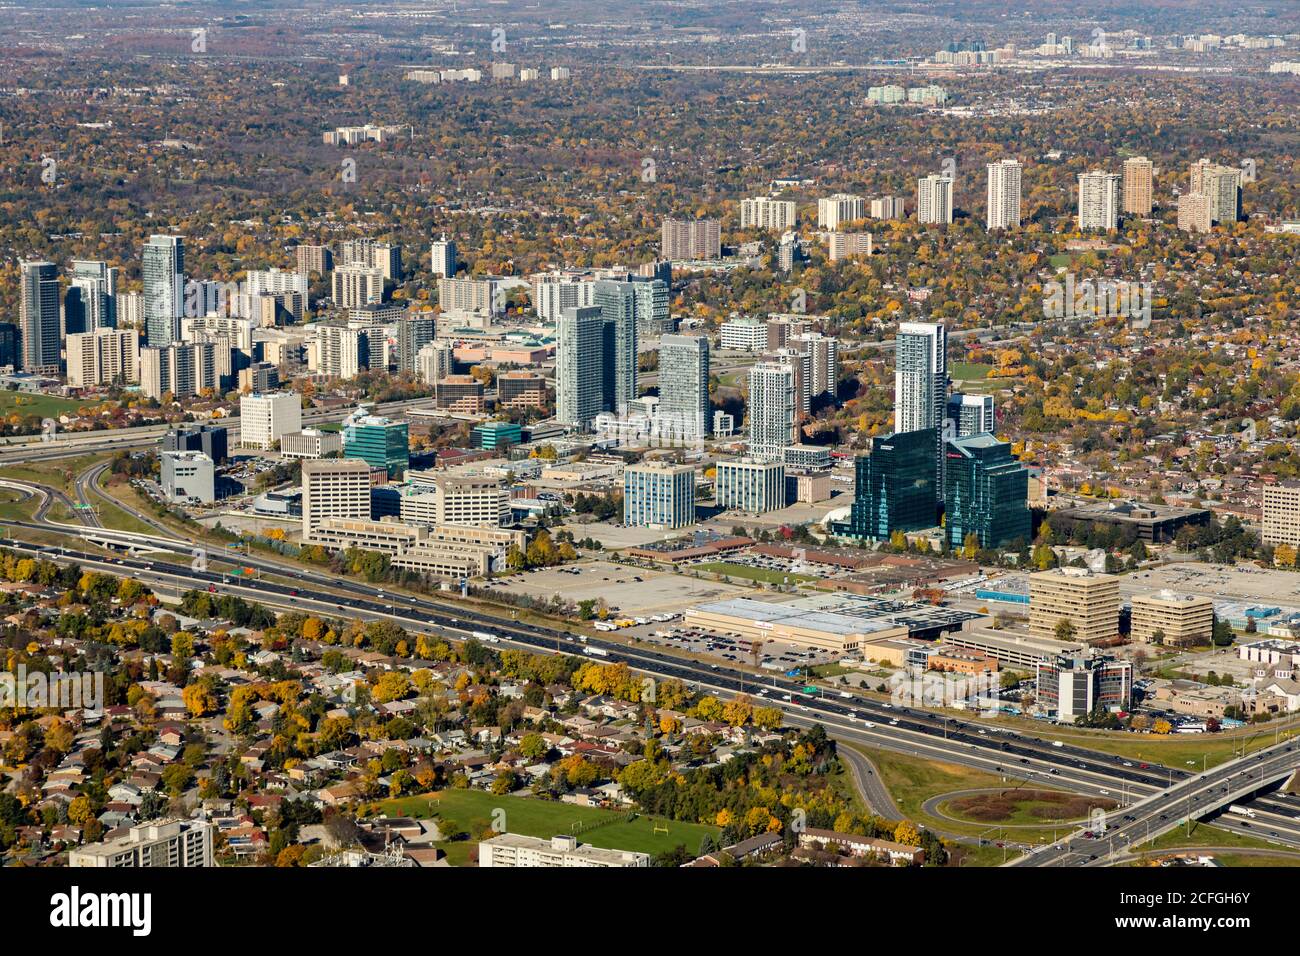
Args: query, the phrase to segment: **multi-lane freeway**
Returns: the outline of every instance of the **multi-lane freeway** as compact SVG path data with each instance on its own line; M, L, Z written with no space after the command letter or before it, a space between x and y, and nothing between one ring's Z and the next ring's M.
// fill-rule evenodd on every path
M62 561L74 560L89 569L131 574L166 594L194 587L236 594L273 607L396 621L411 630L465 640L475 632L489 631L501 642L537 651L582 654L592 648L606 652L599 659L620 662L656 678L676 678L698 688L729 694L743 692L784 710L790 724L822 723L836 738L926 758L971 766L1003 777L1012 785L1053 786L1120 803L1139 801L1191 776L1183 771L1139 765L1118 757L1064 743L1059 747L1013 732L864 698L844 699L804 694L801 685L779 677L759 677L741 670L685 659L658 649L585 637L525 622L506 620L461 604L385 592L383 588L343 579L258 555L241 555L238 562L294 582L238 580L217 569L201 571L172 560L105 556L63 548L34 545L10 538L0 545ZM1275 795L1252 801L1256 822L1224 817L1218 821L1229 829L1300 847L1300 806L1294 798ZM188 554L190 545L175 538L80 528L82 536L107 544ZM73 531L72 527L9 521L7 528Z
M1079 832L1031 852L1007 865L1014 866L1056 866L1103 865L1135 844L1156 838L1188 822L1201 818L1243 799L1269 785L1289 779L1296 773L1300 758L1294 743L1276 745L1220 765L1207 772L1189 777L1132 805L1113 828L1109 823Z

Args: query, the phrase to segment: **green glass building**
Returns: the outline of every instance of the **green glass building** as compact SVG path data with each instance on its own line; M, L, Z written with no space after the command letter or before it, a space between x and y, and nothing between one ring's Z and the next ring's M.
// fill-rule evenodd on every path
M517 445L522 442L522 426L516 423L495 421L476 425L472 431L472 440L475 447L491 450L503 450L511 446Z
M981 548L990 549L1006 546L1019 539L1027 543L1031 540L1031 517L1027 502L1028 488L1028 471L1022 463L1012 457L1010 445L986 433L952 440L946 442L945 499L946 539L950 549L961 549L970 533L977 535Z
M390 478L402 478L410 464L408 423L375 416L358 416L345 421L343 457L364 460L373 468L386 470Z
M885 541L896 531L908 532L934 527L937 523L936 486L937 461L935 456L936 430L931 429L873 437L871 454L857 457L855 465L855 498L850 512L849 533L851 537Z

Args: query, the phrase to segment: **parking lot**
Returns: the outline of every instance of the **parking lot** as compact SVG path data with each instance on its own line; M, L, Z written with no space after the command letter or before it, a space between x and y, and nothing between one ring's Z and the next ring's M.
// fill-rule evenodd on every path
M784 673L838 662L839 657L828 652L814 650L785 642L767 641L761 645L759 659L755 660L752 646L748 640L695 628L685 627L678 618L672 622L627 628L620 632L624 636L681 650L704 657L716 657L721 661L752 666L756 663L775 674Z
M625 614L637 616L666 611L680 612L698 603L752 595L752 588L637 568L631 568L605 561L595 561L554 568L550 568L499 578L487 584L497 591L525 594L544 599L557 594L573 603L592 598L603 598L611 608Z

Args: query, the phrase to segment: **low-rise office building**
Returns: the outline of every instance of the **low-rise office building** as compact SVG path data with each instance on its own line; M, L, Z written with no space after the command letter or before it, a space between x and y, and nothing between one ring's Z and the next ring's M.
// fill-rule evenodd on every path
M1210 598L1187 594L1180 594L1168 589L1133 596L1131 600L1131 640L1175 646L1192 646L1210 643L1213 634L1214 616L1214 603Z
M756 514L783 508L786 503L785 467L783 463L743 459L719 462L716 466L715 485L715 500L721 508Z

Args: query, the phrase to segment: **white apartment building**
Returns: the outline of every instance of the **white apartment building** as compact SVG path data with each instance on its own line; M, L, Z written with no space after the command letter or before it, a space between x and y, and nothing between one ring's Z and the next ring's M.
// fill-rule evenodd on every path
M435 340L422 346L416 354L415 371L420 380L429 384L434 384L452 374L454 370L454 347L449 343Z
M239 351L249 357L253 352L254 322L246 318L218 315L211 315L203 317L185 317L181 319L181 336L183 341L190 342L199 341L201 336L219 335L227 339L231 348Z
M831 232L827 234L828 256L832 262L859 256L872 256L874 249L874 242L872 234L867 232L853 233Z
M776 200L769 197L756 197L740 200L740 228L745 229L754 228L759 229L783 231L794 228L797 216L796 204L791 201Z
M1078 175L1078 226L1080 230L1115 230L1118 226L1122 187L1122 177L1118 174L1096 170Z
M866 201L862 196L840 193L818 200L818 228L835 231L839 230L842 224L866 218Z
M539 273L531 277L533 306L539 318L544 322L553 323L559 319L565 309L591 307L595 305L595 278L589 273L556 272Z
M722 323L719 330L719 344L721 349L756 352L767 348L768 339L767 324L753 320L732 320Z
M1022 166L1018 160L1008 158L987 165L987 200L986 225L988 229L1006 229L1020 226L1022 219L1021 186Z
M799 400L795 385L795 369L792 365L776 362L758 362L751 368L749 378L749 435L748 446L750 458L766 461L781 461L784 448L798 442L797 426Z
M131 827L127 835L110 841L89 844L70 850L68 861L69 867L130 868L169 867L203 867L215 865L213 851L213 826L204 820L157 820Z
M500 311L500 304L497 300L497 290L500 285L500 279L444 278L438 280L438 302L444 312L462 312L486 315L492 315Z
M383 301L384 283L384 275L383 270L360 265L336 267L331 276L332 299L337 307L344 309L350 309L379 304Z
M138 382L139 344L139 333L133 329L120 330L108 327L100 327L91 332L69 334L66 338L66 361L68 386L89 388L120 384L132 384Z
M918 224L951 224L953 220L953 180L950 176L932 174L918 179L917 192L917 208Z
M253 394L242 396L240 404L240 423L241 445L246 448L268 450L274 448L284 435L302 430L301 397L292 391L266 394Z
M509 833L504 833L479 843L479 867L650 867L650 856L642 852L602 849L579 843L574 836L555 836L549 840Z
M343 449L342 431L307 428L300 431L286 433L281 438L280 454L283 458L306 459L314 460L323 458L334 453L341 453Z

